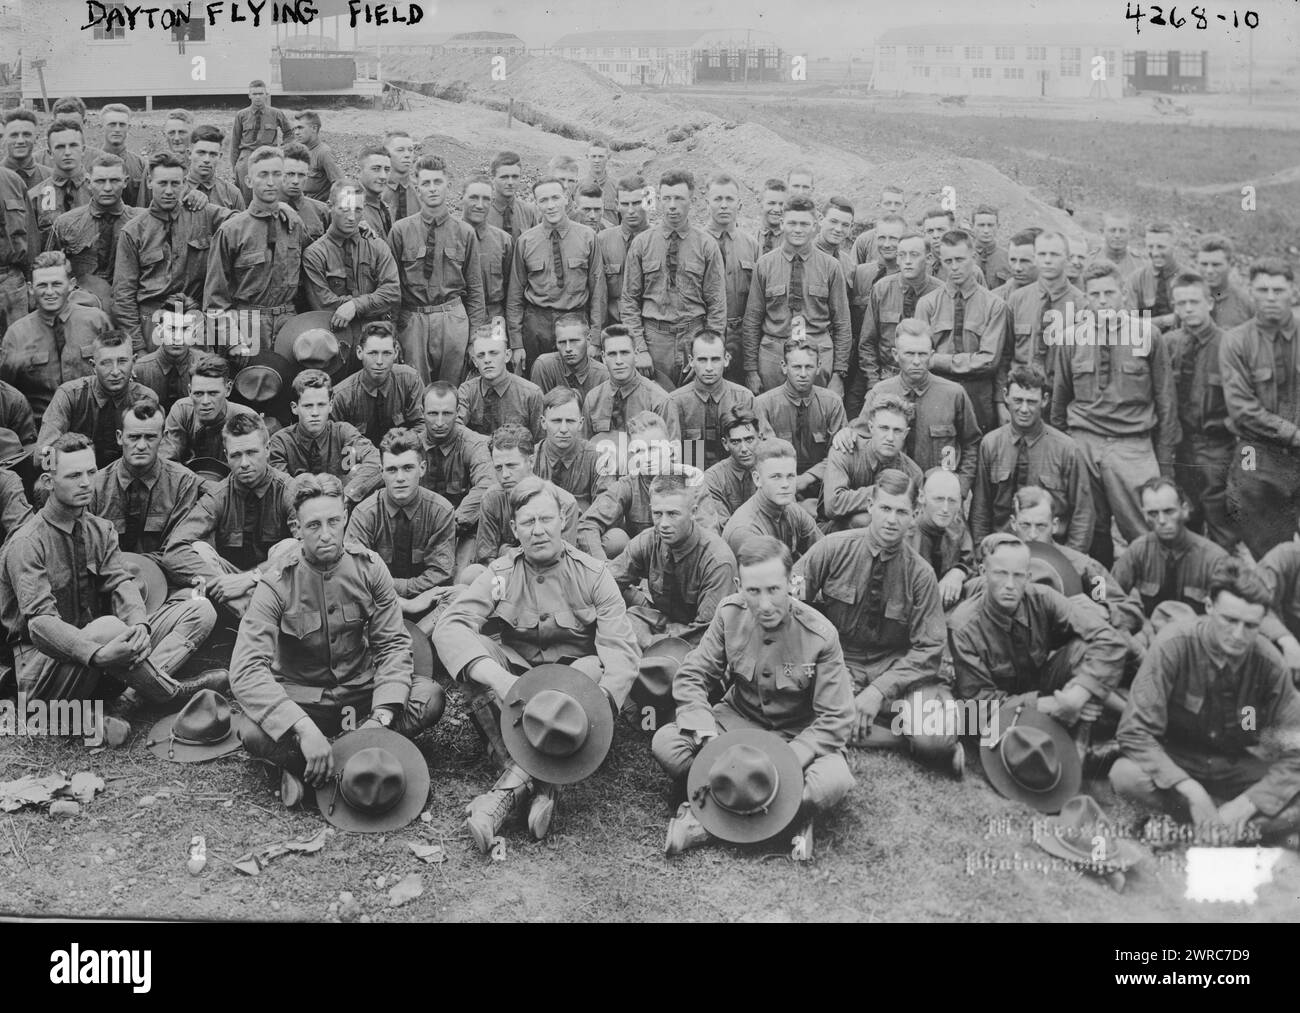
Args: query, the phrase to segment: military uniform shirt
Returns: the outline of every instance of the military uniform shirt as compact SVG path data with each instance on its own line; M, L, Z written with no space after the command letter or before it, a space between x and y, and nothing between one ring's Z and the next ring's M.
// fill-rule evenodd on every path
M456 526L453 506L441 495L421 487L414 502L400 507L384 489L378 490L355 507L348 522L345 539L373 550L388 566L397 595L404 598L413 598L427 590L448 583L453 575L455 559ZM410 552L407 558L399 559L395 556L398 513L403 513L410 529Z
M625 595L644 580L648 588L651 605L665 616L668 622L683 624L691 628L686 633L706 627L712 620L718 605L725 596L734 592L735 556L718 535L697 526L682 545L671 550L653 529L639 532L610 564L616 582Z
M158 460L152 468L138 479L134 477L120 458L97 473L90 512L107 520L116 530L123 550L160 557L165 545L174 529L197 503L205 488L203 480L184 466L170 461ZM146 492L142 517L129 517L130 487L137 480ZM134 541L129 540L132 528L136 528Z

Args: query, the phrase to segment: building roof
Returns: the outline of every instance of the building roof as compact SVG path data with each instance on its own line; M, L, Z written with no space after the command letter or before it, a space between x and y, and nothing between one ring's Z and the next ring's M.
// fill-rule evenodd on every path
M522 39L513 33L507 33L487 31L475 31L454 34L446 41L514 41L522 43Z
M572 33L562 36L553 43L551 48L602 48L617 47L686 48L691 46L708 33L703 29L682 29L678 30L639 30L600 31Z
M1123 48L1128 37L1122 30L1090 24L1069 24L1034 26L1019 24L985 24L930 24L909 26L887 30L876 38L877 45L984 45L988 46L1007 45L1025 46L1088 45Z

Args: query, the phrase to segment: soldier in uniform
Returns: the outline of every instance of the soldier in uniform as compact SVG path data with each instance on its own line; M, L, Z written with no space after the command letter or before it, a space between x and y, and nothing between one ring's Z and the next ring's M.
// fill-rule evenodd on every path
M555 806L555 787L532 779L510 760L499 732L499 708L518 675L534 666L551 663L573 664L599 684L617 715L637 675L640 652L609 564L594 559L564 542L559 506L547 483L534 477L520 482L511 493L512 526L521 544L490 564L453 602L435 626L433 642L445 671L470 693L472 714L504 771L491 790L473 800L467 810L467 826L480 851L486 853L497 830L514 809L533 795L528 815L529 831L539 840L547 835ZM486 635L499 630L499 641Z
M589 143L587 156L589 171L587 175L578 181L578 185L593 184L600 188L604 214L612 221L617 221L620 209L618 196L620 187L608 173L609 148L597 140Z
M543 353L536 358L530 373L531 380L545 394L557 386L565 386L576 392L580 402L598 385L608 379L608 370L603 363L591 357L588 339L589 324L582 314L570 313L562 315L555 320L554 329L555 350Z
M760 227L754 236L760 257L780 246L782 239L782 225L785 201L788 195L785 182L779 178L769 178L764 184L761 211Z
M271 467L294 477L305 472L311 474L327 473L346 480L345 494L349 504L354 505L374 491L381 483L378 451L351 423L330 420L332 381L323 370L307 369L297 374L292 384L297 397L290 407L298 422L277 431L270 440L268 458Z
M458 389L458 420L473 431L489 436L505 423L517 423L529 428L540 440L542 392L535 384L507 370L507 339L497 328L483 327L474 332L472 351L478 375L466 380Z
M421 479L421 485L444 496L455 507L458 536L457 555L458 569L472 561L482 497L493 483L494 477L487 437L468 428L457 420L458 406L457 392L450 384L440 381L429 386L423 397L424 423L420 438L426 468Z
M779 539L764 535L748 542L737 555L739 593L723 598L698 647L683 662L674 680L676 720L659 728L652 741L652 754L673 780L684 779L703 743L720 732L754 728L775 732L790 744L803 769L801 836L811 851L813 816L839 804L856 783L843 753L855 724L852 681L833 623L791 594L791 552ZM665 853L677 854L710 839L687 803L682 803L667 830ZM711 707L708 693L714 682L729 683L721 702Z
M754 396L748 388L724 378L730 363L730 355L722 335L704 331L695 336L690 345L689 382L683 376L683 384L670 394L669 398L676 408L683 442L683 459L702 470L718 462L724 454L721 443L720 421L724 414L735 411L751 412L754 408Z
M473 229L478 240L480 265L483 283L485 308L483 317L490 322L499 317L504 320L506 313L507 284L509 279L515 241L511 234L487 222L493 194L492 181L482 174L466 178L462 185L461 198L461 220Z
M1082 314L1088 303L1084 292L1070 282L1066 275L1068 259L1068 240L1061 232L1043 231L1034 240L1036 280L1011 293L1007 303L1010 348L1003 358L1003 370L1015 365L1038 365L1052 383L1067 321ZM1005 386L1005 377L1000 377L999 387Z
M10 324L26 314L28 310L28 294L26 279L30 261L35 258L28 256L27 221L24 180L15 172L0 166L0 336Z
M1247 322L1255 314L1252 297L1232 278L1234 247L1229 239L1219 234L1202 237L1196 257L1196 270L1205 281L1210 301L1210 317L1221 331L1226 331ZM1179 320L1186 325L1179 313Z
M65 213L56 218L47 240L47 249L63 251L68 258L73 274L80 282L89 277L98 278L110 287L114 283L116 256L120 237L129 223L143 212L137 207L125 205L123 196L126 180L124 163L117 155L100 154L91 164L87 183L91 197L88 204ZM142 340L135 350L144 351Z
M640 357L635 351L635 340L627 327L611 324L601 332L603 363L609 372L609 378L592 389L584 400L584 435L590 440L617 438L617 434L626 433L629 419L642 412L649 411L661 416L667 424L669 436L676 439L680 433L678 413L668 394L661 386L638 373L636 364Z
M705 228L717 243L722 261L727 308L726 349L730 357L728 379L739 382L744 380L742 326L754 267L760 255L759 247L754 237L737 229L737 216L742 203L740 185L734 177L726 173L717 173L709 181L706 188L706 200L710 218Z
M246 176L250 157L257 149L267 146L284 145L293 139L294 129L288 117L281 109L272 108L265 82L253 79L249 86L250 106L235 113L231 131L230 162L233 176L245 201L252 200Z
M923 481L924 472L903 450L914 416L913 406L895 395L884 395L865 405L859 421L866 420L868 428L866 440L855 438L847 450L833 446L828 454L822 487L822 512L835 528L866 526L870 520L867 508L869 497L868 489L883 470L891 468L905 472L919 486Z
M513 517L510 494L520 482L534 475L535 449L532 435L526 427L516 424L504 424L490 436L489 446L496 483L485 491L480 503L475 556L475 563L487 564L519 544L512 525ZM576 545L580 509L572 494L560 487L552 485L549 491L559 505L563 537L570 545Z
M973 210L971 218L971 231L974 240L973 253L976 265L983 274L987 288L993 290L1009 281L1011 274L1007 253L997 245L997 234L1000 218L998 209L988 204L980 204Z
M971 536L962 513L962 498L959 482L953 473L941 468L933 468L925 473L915 522L908 534L908 543L931 568L937 579L939 599L945 610L950 609L962 598L966 581L974 572L974 548Z
M930 275L925 254L927 241L919 232L904 232L898 243L898 271L875 280L865 307L858 337L860 369L864 376L867 390L884 379L897 375L899 367L895 349L895 334L900 321L914 317L921 298L941 287L941 282Z
M303 797L305 781L319 788L335 773L329 737L350 727L354 718L360 726L387 727L411 738L430 728L442 717L445 693L429 676L414 674L411 645L392 577L378 553L345 539L346 509L341 482L331 475L302 475L292 483L290 496L301 547L268 571L257 584L238 634L231 662L231 689L252 724L242 732L246 752L282 768L281 800L290 807Z
M358 156L359 166L357 177L361 199L358 203L359 218L364 220L375 235L386 240L396 222L387 198L389 194L388 182L391 166L387 149L376 145L370 145L362 149Z
M867 263L879 254L880 226L885 219L891 216L901 216L906 206L904 190L895 185L889 184L882 187L879 204L880 214L873 227L866 230L855 240L852 250L854 259L859 265Z
M597 237L606 282L606 314L601 327L620 323L622 284L625 261L632 241L648 228L646 201L648 193L644 180L640 175L633 174L620 179L617 184L618 216L620 223L601 230Z
M18 108L7 111L2 118L3 130L0 134L0 151L4 156L0 166L16 173L22 181L23 207L24 217L26 213L25 194L50 175L52 171L35 157L36 142L39 135L39 122L35 113L29 109Z
M489 164L494 194L488 213L488 223L508 233L514 241L540 220L540 214L536 206L519 200L516 193L522 179L522 168L520 156L512 151L500 151Z
M580 509L585 511L602 491L612 483L614 467L608 453L602 454L582 436L582 402L578 392L568 386L559 386L547 393L543 399L542 420L545 438L537 445L534 470L537 475L573 495Z
M194 458L208 458L225 461L224 427L229 418L240 415L257 416L251 408L228 401L232 388L229 363L218 355L204 353L192 357L188 380L188 394L176 401L168 412L160 455L164 459L185 463Z
M1042 230L1030 228L1016 233L1010 238L1006 256L1008 262L1009 276L1004 283L992 289L992 294L1009 304L1010 295L1030 284L1037 279L1035 255L1035 239ZM1073 285L1078 283L1075 277L1069 276L1067 268L1067 276ZM1004 356L1011 350L1004 342ZM1085 261L1087 250L1085 242L1084 247Z
M281 198L302 218L305 241L309 245L321 239L330 223L329 204L304 194L304 184L310 172L311 155L303 144L294 142L284 145L284 175L281 187ZM387 229L377 233L382 238L387 236Z
M188 191L196 191L204 195L209 203L216 203L235 211L241 211L251 206L251 198L245 198L238 186L217 176L216 169L221 159L225 136L219 128L208 125L200 125L192 131L186 182ZM276 200L279 201L280 181L276 181Z
M376 447L391 428L419 429L423 422L423 386L414 367L396 362L398 348L393 325L385 321L373 321L360 326L361 336L355 348L362 365L360 370L344 379L333 391L333 414L337 421L352 423Z
M50 159L51 174L30 188L27 193L28 223L26 231L29 254L32 258L48 249L50 231L59 215L90 203L83 157L84 147L83 130L75 120L57 119L46 129L46 141Z
M813 517L797 504L797 454L793 446L785 440L770 438L761 443L755 455L754 473L755 491L752 497L733 512L722 531L723 539L739 559L745 543L759 535L773 536L790 549L793 558L797 560L823 536Z
M322 201L327 200L334 183L343 178L331 147L319 139L321 124L320 115L309 109L295 114L294 136L296 140L307 148L310 154L310 172L304 184L304 192L306 196Z
M728 455L705 471L704 483L712 499L715 514L721 530L730 518L756 491L754 482L756 449L760 441L760 422L753 413L733 412L722 417L719 424L723 447Z

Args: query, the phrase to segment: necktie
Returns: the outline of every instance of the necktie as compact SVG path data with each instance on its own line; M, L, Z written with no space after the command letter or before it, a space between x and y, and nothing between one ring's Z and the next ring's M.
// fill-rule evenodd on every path
M704 436L706 443L706 452L713 452L714 444L719 442L718 424L719 420L719 406L717 397L709 396L705 402Z
M224 419L219 422L209 425L202 425L194 435L192 441L194 445L194 456L214 458L225 461L224 452L223 433Z
M560 237L558 229L552 229L550 237L552 257L557 287L562 288L565 280L564 267L564 260Z
M903 304L902 319L910 319L914 316L918 298L918 293L906 284L903 285Z
M163 219L164 229L163 243L165 252L165 262L170 263L174 256L173 237L175 219L175 215L170 215Z
M513 235L513 201L507 203L501 211L502 226L502 230Z
M1017 437L1017 457L1015 471L1015 489L1018 490L1029 484L1029 464L1028 443L1025 437Z
M169 411L171 406L184 395L181 380L181 366L174 366L164 369L164 379L165 389L164 393L165 409Z
M671 607L676 604L685 604L678 588L676 567L671 550L664 546L661 569L662 573L664 596L663 600L654 600L654 606L664 612L677 611Z
M557 460L552 467L550 481L555 485L561 488L566 488L565 483L568 471L568 466L563 460Z
M407 193L405 184L399 184L396 189L396 201L397 217L399 220L407 217Z
M423 269L426 282L433 277L437 260L436 239L436 222L430 221L426 236L426 252L423 263Z
M264 498L258 498L252 491L244 494L244 521L243 525L244 541L243 560L247 563L240 569L248 569L265 559L265 555L262 551L262 534L264 503Z
M61 359L65 347L66 341L65 325L63 320L60 316L56 315L53 322L53 326L54 338L58 355Z
M349 295L357 290L355 257L356 251L356 239L349 238L344 240L342 248L345 272L345 289Z
M964 344L964 307L965 297L961 291L957 290L953 296L953 318L951 336L954 352L959 353L965 351Z
M71 590L71 622L78 626L83 626L91 619L91 589L89 583L89 573L84 538L85 529L80 517L72 526L71 539L73 580L68 583Z
M1156 272L1156 290L1152 312L1156 315L1167 314L1170 310L1168 288L1168 277L1162 272Z
M307 471L314 475L323 472L322 455L320 443L314 438L309 445L307 457Z
M366 434L371 443L377 446L387 432L386 401L381 392L370 399L370 420L368 424Z
M266 232L266 242L268 255L273 260L275 256L275 250L278 240L277 215L274 211L266 216L267 225Z
M263 120L263 111L259 108L255 113L254 117L253 134L253 146L255 147L261 143L261 135Z
M1156 595L1156 602L1183 600L1178 579L1178 565L1173 553L1165 550L1162 554L1164 570L1162 580Z
M728 233L724 231L718 235L718 243L724 270L725 273L727 266L727 257L729 242L729 237Z
M485 410L485 420L487 424L489 434L493 434L500 426L500 395L495 388L489 387L484 396Z
M1111 374L1111 362L1110 347L1107 341L1100 341L1097 348L1098 362L1097 370L1098 378L1098 389L1103 390L1109 386Z
M111 401L106 401L99 409L96 420L93 439L98 467L103 467L120 457L120 448L116 441L116 432L120 424L120 409Z
M442 449L436 446L429 449L426 454L426 463L427 467L424 486L441 493L445 489L444 467L445 458Z
M614 392L611 414L611 429L615 431L624 431L626 422L625 417L625 400L624 395L620 392Z
M1022 693L1032 691L1039 686L1039 678L1037 668L1032 656L1032 646L1029 630L1014 617L1011 622L1010 637L1011 646L1010 659L1016 678L1016 685L1007 690L1012 693Z
M762 238L762 249L763 253L767 253L771 251L773 247L774 233L769 230L764 230Z
M804 264L803 259L799 254L795 254L792 258L790 265L790 277L787 298L791 315L802 315L804 308Z
M400 578L407 578L413 575L412 556L412 532L411 521L404 510L399 509L393 519L393 544L390 565L392 576Z
M873 643L880 639L885 602L884 581L886 566L885 561L878 556L873 559L864 602L865 617L867 625L866 640Z
M919 393L912 389L904 388L904 396L908 403L912 405L914 410L914 420L905 439L904 452L908 457L915 458L915 449L917 432L920 428L919 419L919 412L916 407L920 399Z
M124 551L133 552L139 551L139 542L148 508L149 494L145 484L138 479L132 479L128 487L126 501L126 530L121 539L121 547Z
M925 540L926 548L924 555L931 566L937 578L942 578L946 573L944 561L944 534L943 530L933 529L926 526L922 528L922 535Z
M807 471L813 464L811 449L809 445L811 437L808 421L808 401L800 400L796 407L796 417L794 431L794 442L797 453L797 467L800 472Z
M680 235L674 230L670 235L668 243L666 263L668 288L674 292L677 288L677 274L679 258Z
M106 212L98 218L98 234L96 246L96 262L95 275L112 281L115 257L114 226L116 216Z
M73 209L73 184L71 179L66 179L60 185L62 196L62 210L66 212Z

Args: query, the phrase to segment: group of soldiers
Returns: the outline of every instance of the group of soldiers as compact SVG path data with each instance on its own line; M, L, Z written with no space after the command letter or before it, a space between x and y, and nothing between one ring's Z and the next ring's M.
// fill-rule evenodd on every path
M1108 212L1098 246L1049 226L1006 230L992 206L903 217L907 194L887 186L875 213L817 193L808 167L765 181L756 232L739 227L745 189L732 175L611 176L607 146L555 158L528 188L512 151L460 180L400 129L361 151L355 175L344 175L312 111L288 118L256 80L229 132L175 109L164 126L168 147L147 160L129 150L130 110L104 106L102 147L93 147L81 100L61 100L47 126L21 108L4 116L0 178L0 608L18 690L30 699L105 698L107 739L120 744L140 703L173 708L231 693L245 716L243 748L276 769L287 805L338 777L332 744L351 716L412 738L440 720L449 687L462 693L501 776L467 807L467 827L483 852L516 810L539 840L547 834L559 789L513 759L500 714L525 672L567 664L595 683L683 792L699 757L711 757L706 786L676 807L664 849L677 854L732 824L697 819L703 796L770 836L778 767L797 759L797 812L781 810L811 854L812 819L852 789L848 748L902 748L961 777L969 730L897 718L975 700L1003 725L984 750L994 786L1046 812L1061 808L1061 785L1106 776L1123 797L1246 838L1286 839L1300 830L1300 540L1300 395L1292 266L1263 257L1238 278L1229 239L1202 236L1193 263L1181 261L1176 230L1153 222L1136 252L1130 216ZM232 640L230 669L197 671L196 655L212 635ZM160 569L166 587L145 604L138 558ZM772 734L790 750L773 760L743 736ZM538 727L563 732L561 707Z

